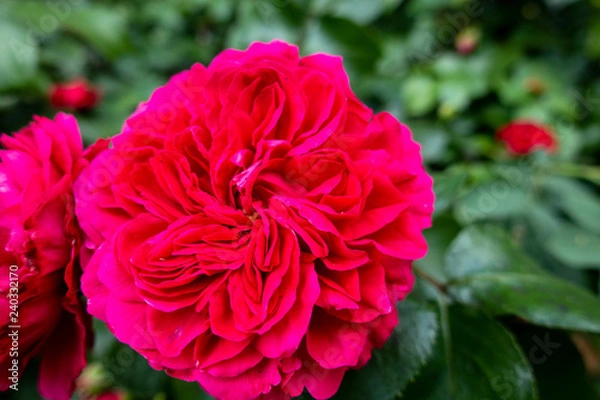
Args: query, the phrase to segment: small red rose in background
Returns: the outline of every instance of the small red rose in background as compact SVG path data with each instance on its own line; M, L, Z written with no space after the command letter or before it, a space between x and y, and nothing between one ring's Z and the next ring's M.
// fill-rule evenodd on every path
M72 184L78 173L87 164L78 127L74 117L60 113L53 120L35 116L33 123L11 136L3 135L0 140L3 148L0 152L0 294L0 391L7 390L23 372L31 359L41 355L38 389L43 398L54 400L69 400L75 386L74 382L86 363L85 355L91 339L89 319L80 300L79 281L81 272L78 263L80 237L75 217ZM18 353L11 350L18 342Z
M147 358L152 366L182 380L196 381L217 399L244 400L266 395L272 400L299 396L305 388L317 399L329 398L336 392L347 369L365 366L373 349L383 345L399 321L395 304L406 297L413 287L412 261L425 255L428 247L421 232L430 225L433 206L432 181L423 166L419 147L408 128L389 113L375 114L353 94L340 57L318 54L301 57L297 48L282 42L252 44L247 51L225 50L208 67L198 64L178 74L151 95L125 123L122 132L112 139L112 147L100 153L75 183L76 211L86 235L83 254L93 254L83 270L82 289L88 299L88 312L104 321L117 338Z
M558 143L552 131L547 127L535 122L520 120L522 121L514 121L500 128L497 133L497 138L505 144L508 151L515 155L526 155L538 150L543 150L549 153L554 153L557 149Z
M100 90L85 80L79 78L66 83L54 84L50 89L49 95L51 104L56 108L60 109L77 110L88 110L94 108L100 100L101 96Z

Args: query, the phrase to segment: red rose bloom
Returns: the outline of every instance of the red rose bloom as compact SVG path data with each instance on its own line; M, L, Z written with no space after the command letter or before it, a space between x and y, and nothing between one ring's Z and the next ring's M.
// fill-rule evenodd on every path
M84 79L76 79L67 83L55 84L50 88L50 93L49 95L52 106L59 109L80 110L85 110L94 108L99 102L101 95L99 90L94 86L90 84Z
M550 129L534 122L524 121L514 121L509 124L499 129L497 133L497 138L503 142L510 153L516 155L526 155L536 150L543 150L549 153L555 152L557 148L557 142Z
M89 320L80 301L79 285L78 252L80 239L75 221L72 183L77 173L84 165L81 136L75 119L67 114L58 114L54 120L38 117L28 126L12 136L2 135L1 142L4 149L0 151L0 292L4 294L0 298L0 368L2 375L0 390L5 390L16 381L32 358L41 355L38 389L43 397L56 400L69 400L74 388L74 381L85 365L85 352L90 340Z
M178 378L197 382L218 399L251 399L263 395L276 400L300 395L305 387L318 400L334 395L347 368L359 368L370 359L372 348L382 346L397 323L395 302L406 297L413 285L411 261L427 253L422 230L430 225L433 199L432 181L423 168L418 146L407 129L388 113L375 114L353 95L339 57L319 54L299 58L297 48L281 42L253 44L247 51L225 50L207 67L198 64L172 78L126 121L122 133L112 139L112 148L101 153L76 181L76 208L86 235L85 249L93 254L81 280L90 313L106 322L117 337L147 358L152 366Z

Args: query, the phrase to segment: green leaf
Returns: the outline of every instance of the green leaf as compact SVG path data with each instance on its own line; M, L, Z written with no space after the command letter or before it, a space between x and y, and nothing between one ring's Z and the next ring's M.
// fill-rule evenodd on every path
M577 400L598 400L598 394L594 394L591 379L587 376L586 369L580 353L571 339L572 335L567 332L523 324L515 325L513 329L522 348L526 350L526 354L534 370L540 394L541 399L566 399L572 397L573 393L577 393ZM585 340L584 335L578 334L579 340Z
M561 229L550 235L545 247L552 255L562 262L572 267L579 268L595 268L600 269L600 236L596 235L570 224L566 223L561 225Z
M407 400L487 399L492 400L538 400L536 384L530 365L510 332L494 319L478 311L456 304L448 307L442 303L440 311L444 329L442 346L435 347L435 357L430 365L423 370L423 374L415 379L402 394L401 398Z
M85 68L89 52L77 39L66 36L61 36L59 40L53 42L49 45L42 47L40 57L42 63L52 65L61 72L61 76L66 79L76 76L83 76L85 73ZM68 64L64 60L69 60Z
M446 315L447 335L446 339L451 391L456 399L495 399L530 400L538 398L537 390L534 377L530 366L511 333L495 320L477 311L460 306L455 305L449 307Z
M416 261L416 265L426 273L438 281L444 282L446 278L443 270L444 262L444 258L447 253L447 249L459 231L460 227L449 215L444 215L437 218L432 228L426 230L424 234L428 247L427 255L423 259Z
M197 382L187 382L177 379L171 379L170 382L174 393L177 400L214 400L214 398L202 390L200 386Z
M344 66L350 77L351 83L373 69L381 55L381 47L380 43L371 31L348 20L327 17L316 20L311 20L307 23L305 39L301 49L302 54L308 54L322 52L343 56Z
M468 91L464 90L465 87L464 82L453 80L444 80L439 84L438 91L438 95L441 106L446 108L455 112L459 112L465 110L471 102L471 97Z
M0 42L0 91L4 91L8 89L19 88L28 84L35 78L38 66L38 46L37 41L33 40L24 28L7 20L0 19L0 36L2 39Z
M449 283L449 292L462 302L484 308L497 315L516 315L535 324L556 328L600 332L600 300L584 289L548 274L537 266L534 261L524 255L501 228L490 225L469 227L463 230L451 244L445 259L445 273L453 279Z
M99 5L88 5L88 6L74 9L62 22L65 29L84 39L99 52L112 60L128 48L127 26L128 20L127 8L121 7L107 7Z
M438 162L446 158L448 151L449 137L448 132L444 129L431 124L423 124L413 123L410 127L414 138L421 146L421 154L425 163Z
M360 0L319 0L314 2L313 11L319 15L329 15L350 20L358 24L363 25L371 22L382 14L397 7L404 0L372 0L368 1Z
M128 45L127 25L130 20L127 6L108 6L79 2L59 2L55 4L51 2L40 2L28 0L17 1L11 0L6 4L9 4L8 11L11 17L30 27L30 33L38 40L46 40L62 29L70 32L84 40L106 57L113 59L127 49Z
M502 219L518 217L525 213L531 199L531 194L529 190L521 185L517 185L505 180L495 180L478 185L457 199L454 211L457 220L464 224L469 224L479 220L496 219Z
M514 242L508 233L500 227L492 224L469 226L461 231L451 243L444 257L444 270L447 277L454 279L466 277L483 272L502 271L533 273L541 273L541 269L536 265L535 261L526 256Z
M600 37L600 19L596 18L592 20L590 28L587 33L586 42L585 40L586 48L586 53L592 58L596 58L596 59L600 57L600 41L597 40L598 37Z
M581 0L545 0L545 2L548 6L557 8L564 7L570 4L576 3L577 2Z
M456 169L456 170L445 171L441 173L434 174L434 192L436 196L435 201L435 214L440 213L453 206L454 201L465 182L467 175L462 169L460 170Z
M425 75L414 75L407 78L402 88L402 95L404 100L407 113L411 116L421 116L430 112L433 110L437 102L438 87L434 79Z
M409 2L409 11L417 15L421 15L430 12L440 10L438 9L450 8L454 6L459 6L464 0L422 0L418 2Z
M554 260L558 260L561 264L575 269L596 268L600 267L600 237L590 232L580 228L559 218L551 208L540 206L533 208L527 216L527 220L539 243L546 253L552 256Z
M422 304L407 300L397 305L400 322L392 336L382 349L374 351L372 358L365 367L357 371L349 371L345 377L335 399L361 399L386 400L395 398L412 378L416 376L432 354L432 350L437 337L439 328L437 314Z
M17 96L5 95L0 95L0 110L6 109L10 109L10 108L15 106L18 103L19 99Z
M94 339L94 343L92 353L96 357L101 357L107 354L112 348L116 346L117 340L113 334L109 330L105 323L93 317L93 328L95 335Z
M585 186L574 180L561 177L549 177L543 181L543 188L558 199L558 203L569 217L582 227L596 233L600 234L600 198Z
M489 89L488 78L490 68L489 63L490 57L486 54L480 54L467 58L461 57L453 53L448 53L441 56L433 65L434 71L438 77L439 81L439 100L443 107L456 111L464 111L473 99L481 96L487 93Z
M146 359L129 347L121 343L116 343L111 349L100 358L103 367L114 386L127 388L131 392L142 397L150 397L162 391L166 385L168 377L164 372L155 370L150 367Z
M483 308L497 315L516 315L534 324L553 328L600 333L600 299L583 289L566 281L543 274L531 274L516 272L485 272L468 276L452 282L449 288L451 293L462 302Z
M400 398L404 400L420 400L424 399L431 400L447 400L451 398L450 395L449 372L445 354L445 343L441 338L436 343L433 351L433 355L431 359L424 367L418 376L408 384L404 391L400 394Z
M269 3L260 1L258 2L244 2L239 4L237 11L242 17L239 22L233 25L229 31L227 37L227 46L240 49L245 49L250 44L255 41L269 42L275 39L279 39L292 42L296 39L298 35L296 27L284 19L281 14L269 8Z
M573 268L560 261L548 250L549 246L549 237L563 228L562 220L548 207L538 204L536 207L532 208L527 216L526 229L523 233L523 237L524 241L523 245L529 255L536 259L538 265L542 265L544 269L552 274L567 280L581 287L592 289L596 289L595 280L588 270L577 268Z

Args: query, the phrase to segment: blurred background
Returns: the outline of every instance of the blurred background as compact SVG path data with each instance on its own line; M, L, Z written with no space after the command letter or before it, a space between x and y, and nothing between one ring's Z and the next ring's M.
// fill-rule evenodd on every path
M600 387L600 303L598 299L600 259L600 0L542 0L520 1L466 0L155 0L112 1L60 0L2 0L0 7L0 131L10 133L27 124L33 114L50 116L62 109L76 114L86 144L118 133L125 118L170 76L198 62L206 64L225 47L244 49L252 42L282 39L299 45L302 54L322 52L342 55L354 92L375 111L388 110L409 126L422 146L423 158L435 179L436 203L434 227L427 232L430 254L415 265L418 282L406 319L419 317L417 301L428 306L436 320L414 331L397 333L424 338L416 372L393 392L405 399L599 399ZM117 343L100 323L91 364L80 381L77 397L85 399L209 399L193 384L176 381L150 369L141 357ZM523 382L517 365L490 355L472 365L473 370L454 372L448 353L474 344L465 339L448 350L448 331L443 329L447 302L496 318L493 326L513 338L533 377L530 397L522 397L515 388ZM537 148L517 156L496 136L499 129L521 121L535 124L554 139L554 149ZM344 382L340 398L352 398L354 381L366 388L381 387L380 380L368 381L368 375L350 374ZM448 395L448 379L467 376L461 386L486 386L490 397L482 397L478 391ZM18 394L1 394L2 398L35 399L35 372L30 368ZM487 287L473 277L480 273L497 275ZM524 271L537 279L505 283ZM487 362L502 364L499 374L480 365ZM492 342L489 351L505 352ZM467 329L478 333L478 323ZM466 276L472 286L463 286Z

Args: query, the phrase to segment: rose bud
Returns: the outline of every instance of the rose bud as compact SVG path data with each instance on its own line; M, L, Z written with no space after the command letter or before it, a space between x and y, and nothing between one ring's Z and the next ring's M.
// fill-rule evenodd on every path
M473 27L469 27L458 33L455 39L455 46L458 53L463 55L467 55L471 53L476 49L479 44L481 33L479 29Z
M93 363L87 365L77 379L76 386L79 397L87 398L94 394L101 393L111 386L113 378L110 375L104 368L101 363Z
M526 155L538 150L542 150L548 153L554 153L557 149L557 141L552 131L548 128L535 122L523 120L516 120L500 128L497 133L497 138L504 143L508 152L514 155Z
M127 395L126 392L118 390L112 390L102 393L97 396L93 397L94 400L123 400L127 399Z
M524 84L525 89L530 93L537 96L543 94L547 89L546 83L538 77L531 76L525 79Z
M50 101L53 107L60 109L75 110L80 111L92 109L97 105L100 100L101 96L100 90L83 79L75 79L66 83L61 83L52 85L49 92Z
M60 113L53 120L36 116L31 124L11 136L3 135L0 140L3 148L0 153L0 293L0 347L3 351L0 355L0 391L7 390L34 357L40 356L38 389L42 397L53 400L69 400L75 388L75 380L85 366L85 354L91 340L90 322L80 298L79 282L81 274L78 255L81 241L75 216L72 184L80 171L87 163L78 126L74 117ZM9 371L17 360L19 371Z
M179 379L196 382L217 399L252 399L264 395L273 400L299 396L305 388L318 400L333 396L348 368L360 368L370 359L372 350L383 345L399 321L394 303L405 298L413 286L412 261L425 255L428 247L421 232L430 225L433 206L432 180L423 167L419 146L412 138L410 130L388 113L375 114L353 94L340 57L318 54L300 57L297 47L279 42L253 44L246 51L224 50L208 67L198 64L178 74L151 95L125 123L121 133L112 139L112 147L100 153L75 183L76 209L86 235L84 247L92 255L84 270L81 289L88 298L88 311L105 322L118 339L146 357L151 366Z

